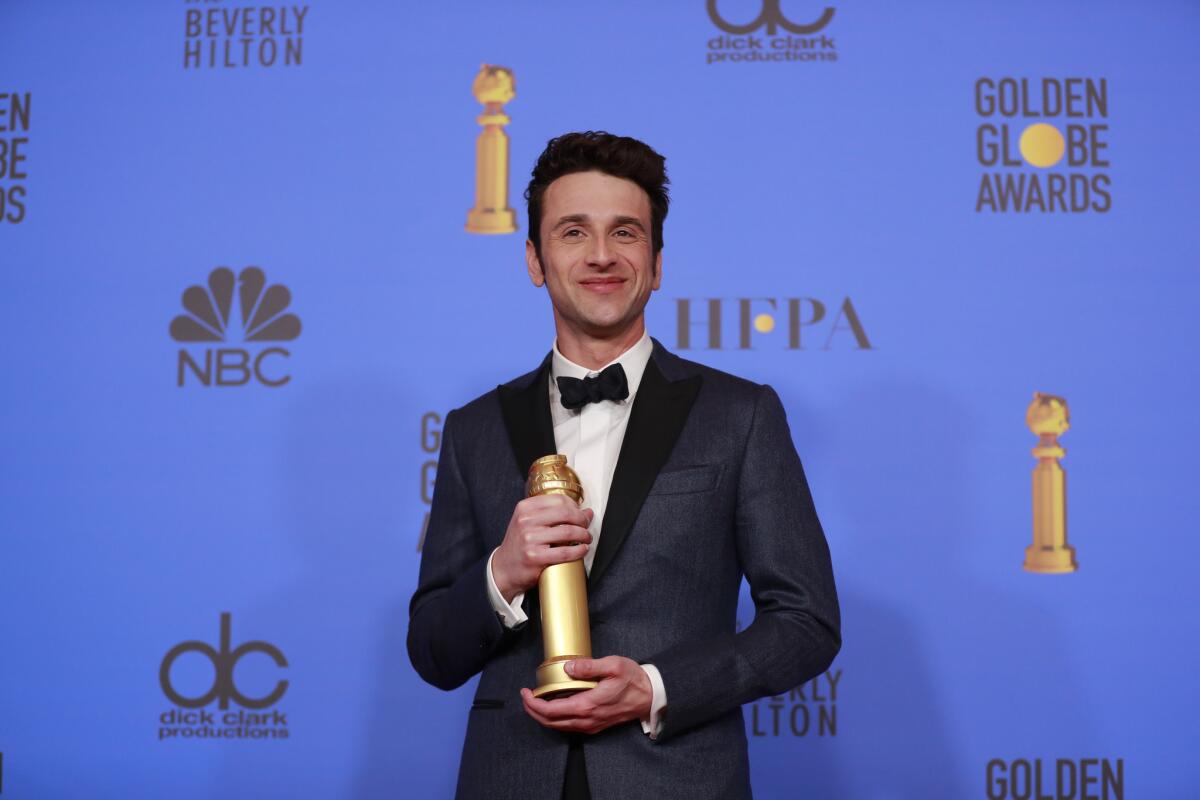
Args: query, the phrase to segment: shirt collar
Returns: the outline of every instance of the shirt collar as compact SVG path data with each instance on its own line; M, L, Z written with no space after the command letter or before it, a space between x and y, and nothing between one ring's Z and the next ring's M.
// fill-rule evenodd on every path
M558 391L555 379L559 377L569 377L581 379L585 377L597 375L601 370L616 363L620 363L625 373L630 396L621 403L631 403L634 399L653 349L653 342L645 331L642 337L632 346L610 363L596 370L590 370L569 360L559 350L556 337L553 347L551 369L551 392L552 407L558 403Z

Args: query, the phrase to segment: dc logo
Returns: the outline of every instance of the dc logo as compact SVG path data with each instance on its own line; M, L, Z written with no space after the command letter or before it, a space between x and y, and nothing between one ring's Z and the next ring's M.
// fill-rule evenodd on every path
M762 0L760 15L749 23L739 25L729 23L721 16L717 8L718 0L707 0L707 12L714 24L728 33L738 35L751 33L766 25L767 35L774 36L779 26L791 33L803 35L811 34L821 30L832 20L836 9L827 6L821 15L815 22L805 25L797 25L784 16L780 7L780 0Z
M200 708L208 705L215 699L219 700L219 708L223 710L228 708L231 699L243 708L262 709L276 703L285 693L289 684L287 680L280 680L269 694L260 698L247 697L238 690L233 679L234 667L245 654L252 652L261 652L270 656L279 667L289 666L287 660L278 648L266 642L256 641L246 642L230 652L231 626L231 614L225 611L220 618L220 651L201 641L186 641L175 646L165 655L160 668L160 685L165 695L178 706L185 708ZM177 658L183 654L192 651L201 653L212 661L215 673L214 682L209 691L198 697L185 697L176 691L171 680L171 669Z

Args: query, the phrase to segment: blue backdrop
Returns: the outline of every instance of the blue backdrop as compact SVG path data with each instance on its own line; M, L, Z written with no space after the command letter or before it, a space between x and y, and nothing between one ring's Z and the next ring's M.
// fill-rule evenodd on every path
M745 709L756 794L768 798L1196 797L1197 659L1195 347L1200 279L1196 210L1200 9L1194 2L852 2L740 0L660 2L407 4L368 0L257 7L240 1L4 2L0 8L0 311L0 792L15 797L448 797L452 792L472 686L445 695L419 681L404 652L407 616L445 412L537 364L553 339L548 300L524 276L522 187L546 139L568 130L603 129L642 138L667 156L673 200L665 231L664 284L647 313L650 333L681 354L775 387L783 398L831 546L844 614L844 649L827 676ZM1075 574L1041 576L1021 569L1031 530L1029 401L1036 390L1067 398L1073 428L1062 436ZM474 190L477 105L470 84L483 61L513 69L510 193L522 230L482 237L463 231ZM208 313L207 338L173 338L172 319Z

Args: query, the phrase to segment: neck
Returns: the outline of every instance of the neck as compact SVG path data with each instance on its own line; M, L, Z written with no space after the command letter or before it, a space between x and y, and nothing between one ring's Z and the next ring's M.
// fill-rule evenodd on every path
M609 337L592 337L576 331L567 330L562 324L556 325L558 350L569 360L590 370L597 370L612 362L638 342L645 333L644 318L640 318L627 329Z

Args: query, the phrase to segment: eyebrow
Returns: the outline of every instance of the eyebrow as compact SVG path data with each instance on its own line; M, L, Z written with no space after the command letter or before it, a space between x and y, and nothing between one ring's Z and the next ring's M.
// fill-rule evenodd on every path
M586 214L571 214L559 218L553 228L557 229L567 224L586 223L590 221L590 216ZM629 216L619 216L614 219L614 224L618 226L623 225L629 225L637 228L644 233L646 230L638 218Z
M573 214L560 217L554 225L554 230L567 224L584 223L589 221L589 216L585 214Z

